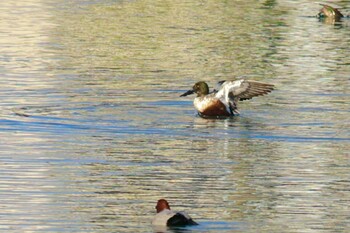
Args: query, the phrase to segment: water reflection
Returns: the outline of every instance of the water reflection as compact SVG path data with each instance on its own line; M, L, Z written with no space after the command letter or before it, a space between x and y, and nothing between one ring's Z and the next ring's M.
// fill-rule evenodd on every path
M154 214L154 202L160 198L166 198L191 214L201 225L185 232L275 232L279 231L328 232L346 231L349 220L346 205L349 201L348 177L349 171L349 110L347 101L349 96L349 32L346 19L338 24L330 25L320 22L313 16L320 6L304 1L296 9L294 1L244 1L238 2L216 1L201 2L189 1L178 3L167 1L45 1L28 0L20 4L9 1L1 1L1 42L0 69L2 73L1 85L0 122L0 188L1 202L0 229L8 231L123 232L152 232L151 220ZM213 83L240 75L275 84L278 89L269 96L243 103L241 116L223 120L202 119L196 115L191 102L177 97L196 81L203 80Z
M214 232L218 231L223 232L236 232L247 231L248 229L246 225L242 223L236 222L226 222L218 221L212 222L208 221L204 221L199 224L201 225L196 226L177 228L160 227L160 226L153 227L153 232L162 233L184 233L189 232L187 233L194 232Z

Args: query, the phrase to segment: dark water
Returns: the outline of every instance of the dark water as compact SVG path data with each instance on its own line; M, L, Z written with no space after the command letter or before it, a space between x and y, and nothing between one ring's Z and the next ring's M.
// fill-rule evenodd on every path
M335 23L314 18L320 7L309 1L237 1L115 1L107 0L77 1L46 1L30 0L17 2L6 0L0 3L1 16L0 27L0 98L0 230L8 232L157 232L150 223L155 211L154 207L158 198L167 198L174 210L186 210L201 225L181 230L159 229L170 232L346 232L350 225L350 153L350 115L349 111L350 83L350 25L348 19ZM275 84L277 89L269 95L240 104L241 116L230 119L218 120L202 119L195 114L191 97L178 98L197 81L205 80L214 88L215 82L243 75L248 78ZM345 13L349 11L349 1L337 1Z

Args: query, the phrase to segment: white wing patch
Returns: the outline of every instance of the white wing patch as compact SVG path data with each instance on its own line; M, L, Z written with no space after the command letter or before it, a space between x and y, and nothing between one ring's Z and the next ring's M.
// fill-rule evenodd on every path
M244 82L243 78L242 80L230 81L226 81L222 84L221 88L215 95L216 98L220 99L221 102L226 106L227 112L231 112L230 106L230 102L233 102L232 98L231 100L229 94L231 93L233 94L242 87L242 83ZM239 113L238 111L235 113Z
M225 81L222 85L220 90L215 94L216 98L220 99L227 107L230 99L229 96L229 94L231 91L233 94L242 87L242 83L244 82L243 78L242 80L230 81Z

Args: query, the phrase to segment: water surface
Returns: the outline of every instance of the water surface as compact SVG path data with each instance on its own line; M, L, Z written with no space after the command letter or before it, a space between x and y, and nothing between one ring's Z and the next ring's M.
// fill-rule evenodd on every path
M27 0L18 2L2 1L0 5L2 19L0 23L0 85L0 198L0 231L17 232L157 232L150 223L155 211L154 207L158 199L167 198L174 209L185 210L201 225L181 230L161 229L168 232L345 232L350 226L349 212L350 134L349 114L350 34L348 18L338 23L317 20L314 16L320 8L317 4L302 0L298 6L294 1L180 1L121 1L103 0L81 1L47 1ZM196 81L206 80L213 89L217 81L240 77L276 84L276 90L269 95L240 103L241 116L228 119L203 119L197 116L192 105L192 97L180 98ZM349 11L348 1L337 1L338 5Z

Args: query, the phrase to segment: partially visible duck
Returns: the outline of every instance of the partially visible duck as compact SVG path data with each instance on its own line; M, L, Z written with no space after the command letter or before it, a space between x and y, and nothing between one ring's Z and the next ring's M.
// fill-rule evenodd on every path
M167 201L164 199L159 199L156 206L157 213L154 218L152 222L153 225L158 226L181 226L194 225L198 225L198 223L194 222L190 216L184 212L176 212L171 210L169 205Z
M198 95L194 100L194 106L197 110L200 116L205 117L227 117L237 115L239 114L238 108L237 106L239 101L247 100L257 96L266 95L274 89L274 85L266 83L242 79L238 80L230 81L222 81L218 83L221 85L219 90L215 90L211 93L209 93L209 88L206 82L201 81L196 83L192 88L192 89L181 95L180 97L189 95L195 93Z
M323 6L323 7L320 11L317 16L320 18L325 18L325 17L334 19L335 21L339 21L340 19L344 17L344 16L338 9L328 5L324 4L319 4Z

